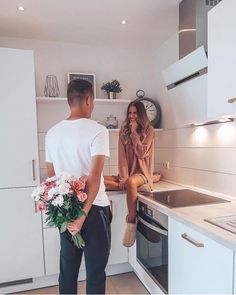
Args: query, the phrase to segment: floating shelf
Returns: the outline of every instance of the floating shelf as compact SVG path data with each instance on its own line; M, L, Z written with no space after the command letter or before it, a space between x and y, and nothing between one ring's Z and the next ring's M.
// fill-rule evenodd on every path
M106 129L110 132L119 132L120 130L120 128L116 129ZM159 128L157 129L158 128L154 129L154 132L160 132L164 130Z
M100 104L111 105L121 105L119 104L127 105L129 104L131 100L125 99L111 99L97 98L93 101L98 105ZM67 98L65 97L57 97L53 98L49 97L37 97L36 100L38 104L44 104L61 103L67 103Z

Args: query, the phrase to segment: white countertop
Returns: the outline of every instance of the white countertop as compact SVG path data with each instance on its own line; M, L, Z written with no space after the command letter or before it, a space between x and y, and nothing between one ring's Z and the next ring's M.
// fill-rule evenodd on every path
M209 223L203 220L206 219L224 216L232 215L236 215L236 198L235 198L217 193L204 190L194 187L184 186L162 181L154 185L154 191L164 191L180 189L189 189L210 195L216 197L223 198L232 202L224 203L186 207L171 209L154 201L147 197L140 195L138 199L166 214L170 217L177 220L194 229L204 234L208 237L225 246L231 249L236 251L236 235Z

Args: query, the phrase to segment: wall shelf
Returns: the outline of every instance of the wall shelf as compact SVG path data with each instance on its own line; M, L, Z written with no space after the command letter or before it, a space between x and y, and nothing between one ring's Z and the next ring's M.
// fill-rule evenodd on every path
M120 128L116 129L108 129L109 132L117 132L117 134L120 130ZM156 128L155 127L154 132L160 132L164 130L160 128Z
M127 105L129 104L131 100L125 99L112 99L96 98L95 100L95 104L98 105ZM53 98L49 97L38 97L36 98L37 104L44 104L61 103L67 103L67 98L65 97L57 97Z

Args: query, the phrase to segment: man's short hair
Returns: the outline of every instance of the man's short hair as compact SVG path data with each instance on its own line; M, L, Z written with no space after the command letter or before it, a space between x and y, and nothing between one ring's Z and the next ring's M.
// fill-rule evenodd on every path
M73 105L74 102L81 102L87 98L89 96L94 96L93 92L93 88L92 84L88 81L80 79L75 79L69 82L67 89L67 97L68 103L70 106Z

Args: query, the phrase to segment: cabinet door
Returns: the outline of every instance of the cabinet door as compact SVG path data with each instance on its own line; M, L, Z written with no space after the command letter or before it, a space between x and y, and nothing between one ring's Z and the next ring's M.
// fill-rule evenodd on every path
M236 47L236 19L235 15L236 7L236 0L224 0L209 12L208 24L209 28L208 37L208 45L209 49L208 53L209 59L208 66L209 64L208 85L208 117L213 118L231 115L236 115L236 103L229 103L228 100L231 99L236 98L236 81L235 77L236 59L235 49Z
M112 236L111 243L111 251L108 263L110 265L115 264L124 263L128 262L128 250L122 244L123 237L126 224L127 207L126 202L126 195L122 193L118 195L114 195L110 197L112 210L113 212L113 218L111 226L111 232Z
M42 225L41 216L39 213L35 213L35 209L33 200L31 200L30 195L32 191L32 188L23 188L19 189L4 189L0 190L0 198L1 202L0 211L1 236L0 249L0 261L1 265L0 270L0 283L42 276L44 275L43 243L42 236Z
M233 251L230 250L192 229L172 219L169 219L169 290L170 294L232 294L233 282Z
M52 275L59 274L59 270L60 252L60 241L59 230L56 228L50 228L48 227L43 230L44 241L45 261L45 267L46 275ZM84 270L85 268L84 258L83 257L81 264L80 270Z
M37 184L39 179L38 170L37 126L36 121L36 110L35 87L34 73L33 52L26 50L0 48L0 125L1 145L0 162L0 188L20 187L33 186Z

